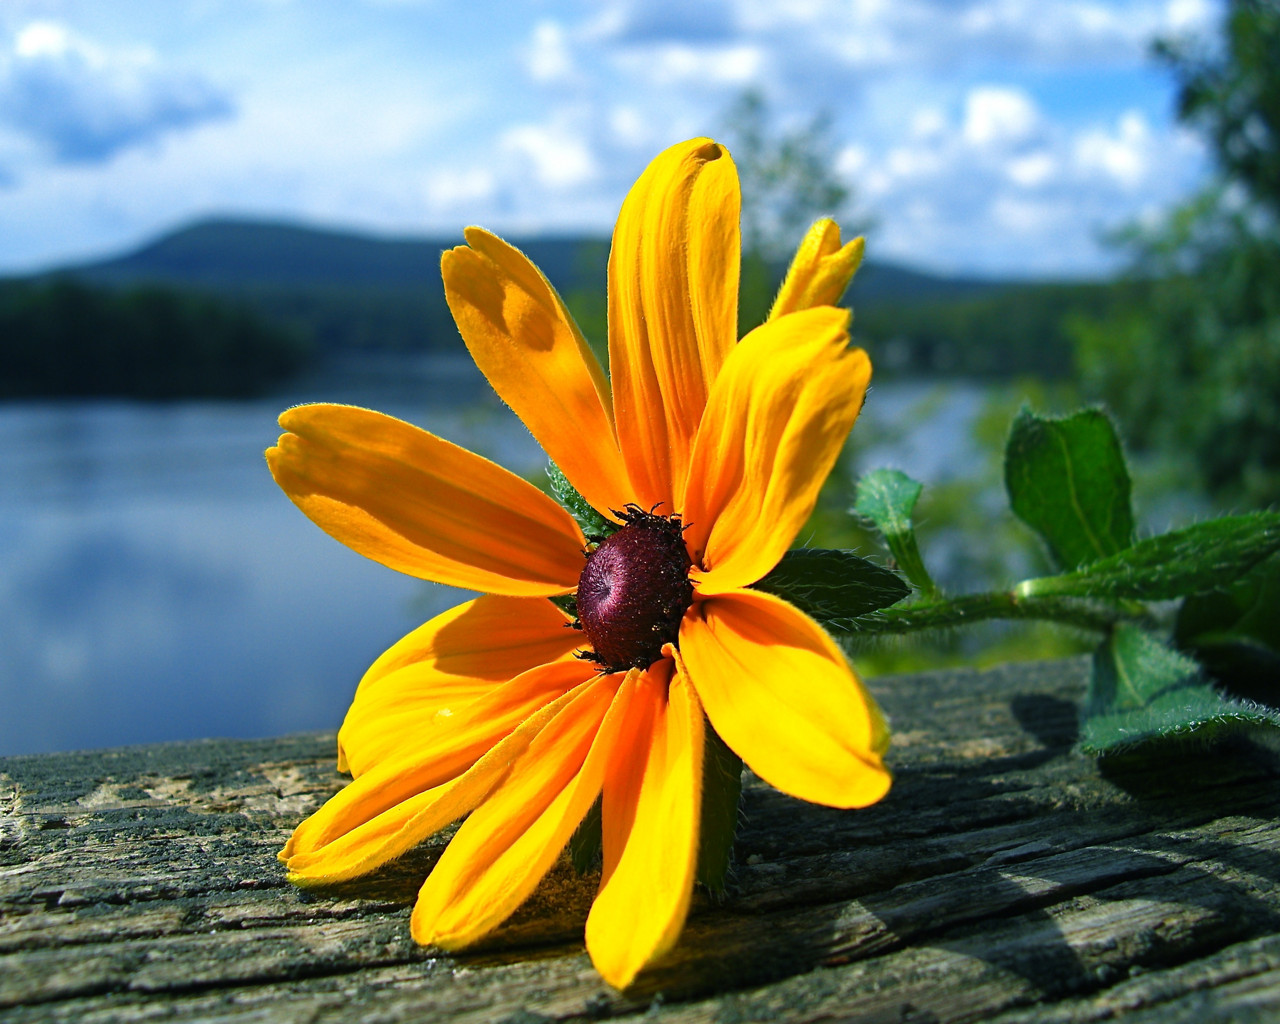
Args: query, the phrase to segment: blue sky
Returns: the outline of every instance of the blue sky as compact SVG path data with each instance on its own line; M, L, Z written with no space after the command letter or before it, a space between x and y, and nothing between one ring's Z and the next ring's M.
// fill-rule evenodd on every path
M1147 56L1154 35L1213 32L1221 0L542 0L4 0L0 5L0 272L18 272L122 250L176 225L215 213L260 216L400 235L456 236L470 222L513 234L610 229L624 191L654 153L681 138L721 132L729 105L748 87L762 91L780 131L830 113L836 169L855 190L858 210L876 218L868 255L950 273L1088 276L1115 263L1098 238L1104 229L1155 213L1203 183L1208 163L1200 143L1173 122L1173 83Z

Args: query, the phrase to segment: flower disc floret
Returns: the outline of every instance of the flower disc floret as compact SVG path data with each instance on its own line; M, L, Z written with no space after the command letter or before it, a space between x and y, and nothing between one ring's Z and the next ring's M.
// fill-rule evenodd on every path
M589 554L579 580L577 595L578 620L593 649L584 656L611 672L634 668L645 669L660 658L664 644L677 642L680 622L692 601L693 589L688 577L691 561L684 542L680 515L661 516L632 505L616 515L626 524Z

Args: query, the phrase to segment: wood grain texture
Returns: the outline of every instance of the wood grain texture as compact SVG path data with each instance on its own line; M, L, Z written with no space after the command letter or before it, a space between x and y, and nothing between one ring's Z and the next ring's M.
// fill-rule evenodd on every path
M1280 1020L1280 770L1274 750L1244 742L1210 751L1189 747L1174 759L1097 762L1072 752L1084 661L881 679L872 685L895 724L894 788L884 803L863 811L840 812L793 801L748 776L730 891L717 901L700 894L676 952L623 995L602 985L581 947L582 924L598 881L561 864L525 907L481 949L454 957L415 947L408 934L409 902L448 838L439 837L372 878L307 895L285 884L275 854L294 825L340 787L331 733L261 741L208 741L0 760L0 1021L500 1021L510 1024L648 1017L681 1022L822 1021L1059 1023L1123 1019L1140 1023Z

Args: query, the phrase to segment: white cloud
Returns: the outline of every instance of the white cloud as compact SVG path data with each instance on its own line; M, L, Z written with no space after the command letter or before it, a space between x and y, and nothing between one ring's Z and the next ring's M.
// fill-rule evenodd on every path
M477 203L491 199L497 190L497 184L494 174L487 168L474 168L469 170L443 169L431 173L425 182L424 189L428 204L435 210L452 213L462 210L470 203Z
M598 172L597 163L586 141L563 126L527 124L513 127L502 134L501 147L528 160L539 182L550 189L564 189L582 185L594 179Z
M619 63L633 73L655 84L663 86L707 84L745 86L758 77L764 65L764 53L760 46L753 44L725 46L696 46L683 43L665 43L657 46L638 48L620 56Z
M1024 90L1005 86L979 86L970 90L965 101L963 132L966 141L980 147L1024 141L1036 130L1040 119L1035 103Z
M1150 128L1141 114L1135 111L1128 111L1120 119L1115 131L1097 128L1082 132L1075 142L1074 153L1076 165L1087 173L1099 173L1107 176L1127 189L1132 190L1142 185L1151 165L1154 142Z
M1059 170L1058 161L1050 154L1043 150L1016 157L1006 167L1008 178L1023 188L1034 188L1050 181Z
M1199 32L1208 29L1219 15L1219 11L1210 0L1169 0L1166 8L1164 21L1167 29L1172 32Z
M573 74L573 62L570 54L567 35L562 25L552 20L543 20L535 25L528 57L529 72L534 81L544 83L569 80Z
M54 21L35 21L17 30L8 53L0 57L0 122L37 144L58 162L92 164L108 160L125 148L152 142L172 132L229 115L233 109L229 96L202 77L165 68L146 48L108 49Z
M610 111L608 117L610 129L617 140L626 146L637 147L647 142L653 136L650 127L641 111L634 105L616 106Z

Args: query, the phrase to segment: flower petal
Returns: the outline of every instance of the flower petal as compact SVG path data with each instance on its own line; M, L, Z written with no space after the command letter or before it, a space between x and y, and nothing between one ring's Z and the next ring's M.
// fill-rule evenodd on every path
M512 596L550 595L572 590L582 569L583 536L570 516L537 488L497 465L407 423L370 410L338 405L307 405L288 410L279 419L286 432L266 454L273 476L295 504L325 531L358 552L401 572L453 586Z
M469 351L500 397L517 413L549 456L591 505L601 511L622 507L633 498L613 427L608 385L604 373L556 291L525 255L490 233L474 227L464 233L470 247L460 246L442 254L442 271L447 301Z
M437 716L452 714L506 682L535 667L565 658L584 643L581 633L567 628L569 618L547 599L485 596L441 613L393 645L365 672L338 736L338 769L358 776L385 757L414 745Z
M817 624L783 600L755 590L724 594L696 603L680 626L679 653L711 723L722 738L762 779L781 791L812 802L843 808L867 806L883 797L891 782L882 760L889 734L882 715L833 642Z
M618 437L627 463L636 501L647 507L663 501L671 512L677 483L684 478L691 443L706 402L708 390L735 343L739 256L739 190L736 170L726 150L707 139L696 139L668 148L651 163L627 195L615 228L609 266L609 351Z
M691 577L704 595L734 589L758 581L776 565L806 521L860 409L871 369L864 352L847 348L848 312L821 306L770 321L748 334L731 353L713 387L696 441L681 510L688 528L684 536L697 566Z
M411 931L417 942L454 950L469 945L502 923L537 887L600 792L606 760L625 717L638 674L634 669L624 677L618 674L597 677L543 729L500 784L461 826L420 891L411 919Z
M524 720L510 735L496 744L463 774L437 786L406 797L319 845L292 839L279 856L287 865L290 882L307 885L332 883L361 876L398 857L441 828L472 810L505 776L514 760L526 751L532 740L588 684L584 684L548 703ZM366 799L377 793L377 788L354 782L348 789L359 786Z
M670 682L672 663L664 658L640 678L628 717L628 733L613 750L604 784L602 810L604 865L601 888L586 923L586 944L596 968L608 983L623 990L640 971L666 953L676 943L688 912L697 869L705 728L702 708L688 680L680 674Z
M864 239L860 236L842 246L839 226L833 220L823 218L814 223L799 246L768 316L772 320L788 313L818 306L833 306L839 303L863 259Z
M402 802L457 778L531 715L594 675L595 667L589 663L571 660L543 665L533 669L490 691L453 715L439 718L420 733L411 746L400 748L367 769L299 826L285 846L284 856L315 851Z

